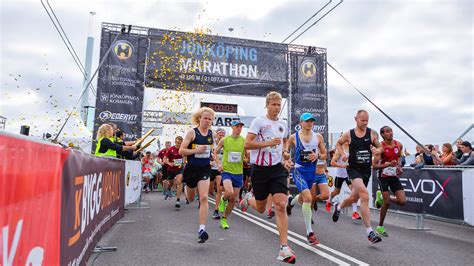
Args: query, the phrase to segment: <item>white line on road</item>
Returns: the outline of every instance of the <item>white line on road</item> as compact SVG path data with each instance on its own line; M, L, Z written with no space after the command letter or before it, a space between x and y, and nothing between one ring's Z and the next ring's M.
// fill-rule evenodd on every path
M370 265L366 263L359 260L348 255L333 249L324 245L320 244L313 246L306 244L306 237L300 235L288 229L288 240L289 240L298 245L323 257L340 265L349 265L349 264L335 257L316 248L317 247L328 251L334 254L343 258L359 265ZM236 208L233 209L234 214L239 216L274 233L278 235L278 231L275 229L276 225L258 217L249 213L244 213L240 210ZM209 198L209 202L215 204L215 200ZM299 239L303 240L303 242L299 240Z

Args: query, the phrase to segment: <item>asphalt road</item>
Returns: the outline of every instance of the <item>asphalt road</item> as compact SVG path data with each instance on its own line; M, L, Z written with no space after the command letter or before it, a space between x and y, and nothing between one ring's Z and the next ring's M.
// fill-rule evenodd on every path
M155 192L143 196L142 201L149 209L129 209L120 223L116 224L103 236L98 245L105 246L117 246L117 251L92 254L87 263L89 265L264 265L287 264L277 261L279 243L274 219L267 219L264 215L251 211L247 213L236 211L228 218L230 229L224 230L219 227L219 221L213 220L210 211L207 230L211 238L204 244L197 243L198 211L196 202L186 205L182 204L182 208L178 210L174 208L175 199L165 201L161 193ZM298 204L289 218L289 245L296 253L298 265L370 264L389 265L471 265L474 260L474 228L465 226L430 220L425 220L425 227L430 227L431 231L409 230L416 225L414 217L389 213L385 225L390 237L384 237L382 243L372 244L367 241L365 229L360 221L353 221L349 215L342 215L336 224L331 219L331 214L325 211L323 205L313 215L315 232L321 244L315 247L307 246L301 210ZM378 211L372 211L373 228L378 220ZM210 210L214 209L214 204L210 202ZM136 221L131 224L126 221Z

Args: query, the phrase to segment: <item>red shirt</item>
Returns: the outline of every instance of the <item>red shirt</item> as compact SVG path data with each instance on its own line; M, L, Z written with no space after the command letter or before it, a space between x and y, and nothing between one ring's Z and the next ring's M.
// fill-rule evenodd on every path
M167 169L167 171L171 172L175 172L179 170L183 167L183 158L179 153L179 149L175 146L173 146L169 148L165 154L164 157L167 157L170 163L174 162L177 165L173 166L166 165Z
M165 148L161 150L160 150L157 156L158 157L161 159L163 159L165 154L167 151L167 149Z
M383 140L381 143L383 150L381 157L382 164L386 162L398 161L399 158L401 153L399 143L395 140L393 140L392 145L393 143L393 147L389 147ZM394 176L385 174L382 171L382 176Z

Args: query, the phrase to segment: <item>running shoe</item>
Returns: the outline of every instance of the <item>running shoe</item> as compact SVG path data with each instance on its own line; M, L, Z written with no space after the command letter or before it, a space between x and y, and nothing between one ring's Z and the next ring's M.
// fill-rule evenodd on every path
M376 230L377 234L382 235L380 236L388 237L388 234L384 227L385 226L377 226Z
M296 260L296 257L293 251L288 247L284 249L282 249L280 248L279 254L277 258L280 261L286 262L291 264L295 264Z
M376 232L372 231L371 231L368 236L368 240L372 243L377 243L382 241L381 237L374 233Z
M317 201L315 202L314 203L313 207L314 211L317 211L318 210L318 206Z
M352 216L352 220L361 220L361 217L358 212L353 212Z
M327 199L325 207L327 212L329 213L330 212L332 207L332 204L329 199L328 201Z
M332 216L332 220L335 222L337 222L339 218L340 214L341 211L337 209L339 208L337 208L339 205L339 203L336 203L334 206L334 211Z
M311 220L311 224L314 225L314 221L312 217Z
M311 232L307 237L308 244L313 245L315 245L320 244L320 243L315 236L313 232Z
M180 208L181 207L180 202L179 200L178 200L175 205L175 208Z
M185 204L189 204L189 202L187 198L186 197Z
M208 233L204 230L200 230L198 234L198 243L204 243L207 239L208 241L209 237Z
M378 209L382 207L383 203L382 192L379 190L377 190L376 195L376 201L375 203L377 209L378 207Z
M216 210L214 210L213 217L212 215L213 219L218 220L220 219L220 216L218 211Z
M220 213L224 213L226 208L227 208L227 206L229 202L228 200L221 199L219 203L218 210Z
M266 217L268 218L266 219L272 219L275 215L275 213L272 209L271 207L270 209L268 209Z
M229 229L229 224L228 226L227 218L223 217L222 217L220 221L221 228L224 229Z
M295 207L291 205L291 201L293 200L293 197L290 195L288 198L287 206L286 207L287 215L290 216L291 214L292 208Z
M239 206L242 212L246 212L248 208L249 202L248 204L248 200L252 197L252 195L249 191L249 193L246 193L241 201L240 200Z

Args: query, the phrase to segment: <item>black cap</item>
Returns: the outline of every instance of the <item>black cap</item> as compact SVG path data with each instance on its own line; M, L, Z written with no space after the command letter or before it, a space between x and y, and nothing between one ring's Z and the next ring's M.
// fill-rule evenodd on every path
M462 145L466 147L467 147L472 150L472 146L470 142L466 141L464 141L460 144Z

